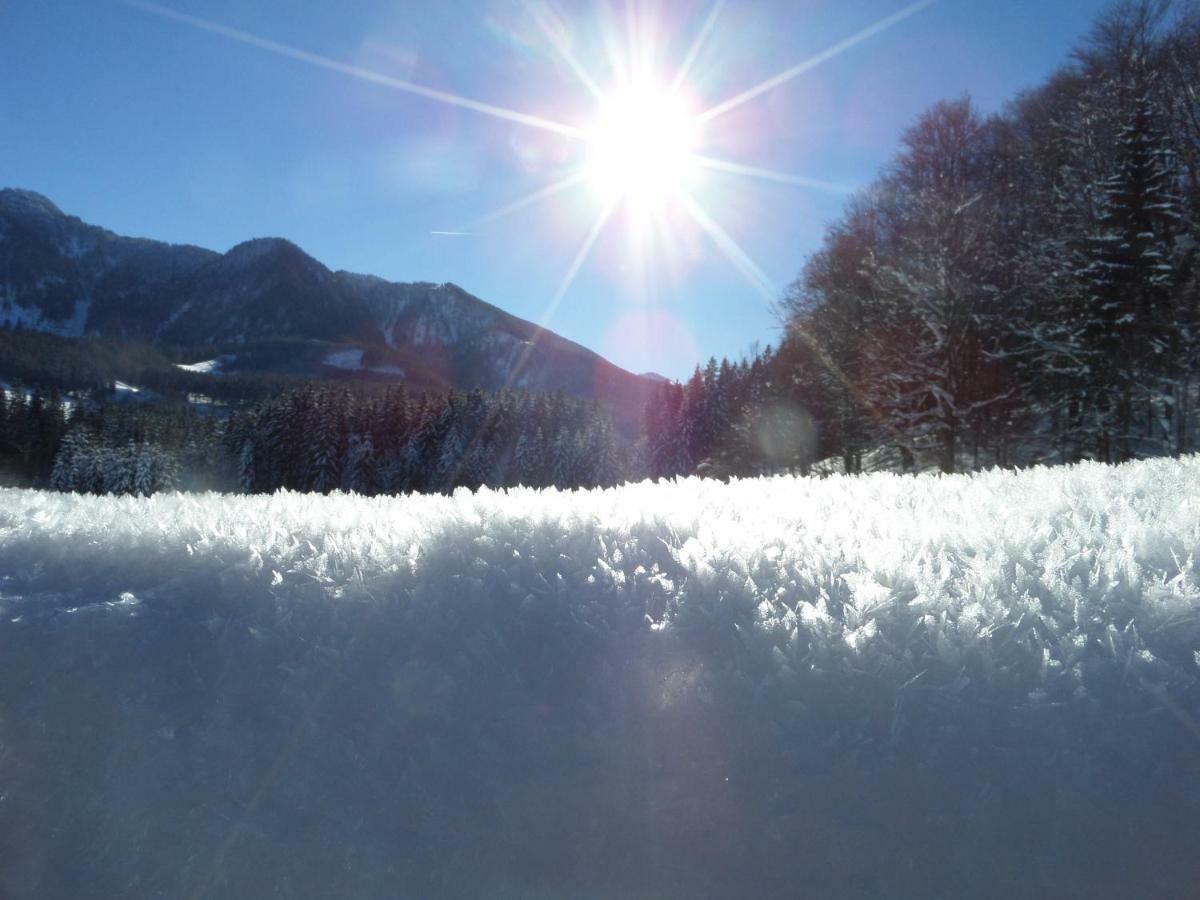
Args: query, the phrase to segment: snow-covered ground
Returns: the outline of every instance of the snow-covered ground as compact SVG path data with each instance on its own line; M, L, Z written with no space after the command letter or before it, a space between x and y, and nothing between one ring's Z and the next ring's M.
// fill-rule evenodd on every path
M342 495L83 497L0 489L0 850L0 894L50 897L83 882L113 896L483 896L653 896L796 896L800 886L819 897L1182 896L1195 881L1200 822L1200 456L1192 459L943 477L874 476L644 484L593 492L526 491L368 499Z
M377 374L392 375L401 377L405 376L405 369L392 364L385 364L367 367L364 363L364 350L360 348L349 348L331 352L326 355L323 361L324 366L352 371L367 371Z
M13 296L0 296L0 327L22 328L69 337L79 337L84 333L91 305L90 297L75 301L72 317L63 320L47 319L40 308L27 307L15 302Z
M336 368L351 370L362 370L364 351L358 348L350 348L329 353L324 359L324 365Z
M237 358L232 355L226 355L215 358L188 364L176 364L176 367L182 370L202 374L211 374L215 375L224 373L224 367Z

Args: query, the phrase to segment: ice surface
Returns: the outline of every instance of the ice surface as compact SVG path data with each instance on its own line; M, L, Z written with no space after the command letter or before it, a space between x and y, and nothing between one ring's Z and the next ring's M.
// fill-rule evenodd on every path
M0 892L5 896L69 895L79 883L111 896L519 896L799 896L797 884L819 897L1184 896L1194 882L1200 821L1200 456L1180 460L942 477L873 476L647 483L589 492L523 490L369 499L346 495L87 497L0 489Z

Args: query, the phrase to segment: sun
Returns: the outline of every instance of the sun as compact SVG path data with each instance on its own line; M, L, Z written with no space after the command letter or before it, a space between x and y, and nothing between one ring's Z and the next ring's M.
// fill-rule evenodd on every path
M648 82L624 87L602 96L594 123L587 133L587 176L600 200L606 205L623 204L632 209L652 213L658 211L688 185L696 173L695 153L698 142L699 123L683 96L655 83Z

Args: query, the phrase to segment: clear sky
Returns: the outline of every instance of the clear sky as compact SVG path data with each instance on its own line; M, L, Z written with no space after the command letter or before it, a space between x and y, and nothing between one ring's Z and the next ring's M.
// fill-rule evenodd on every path
M906 0L664 0L659 2L508 0L162 0L159 8L113 0L0 0L0 184L43 192L67 212L122 233L225 250L248 237L285 236L329 266L404 281L452 282L511 312L538 321L631 369L682 377L709 355L735 357L778 336L768 301L793 279L854 186L869 182L895 151L901 131L931 102L968 93L989 113L1060 65L1106 0L938 0L868 37L862 31L906 9ZM796 184L701 166L646 212L630 208L598 177L593 126L599 120L593 88L607 96L639 59L637 85L671 84L692 49L699 46L679 92L691 113L701 113L809 60L819 63L708 120L689 137L689 149L710 158L802 178ZM582 169L590 176L542 200L485 222L489 215ZM669 154L641 179L675 178ZM425 88L484 104L487 109L443 102ZM857 34L862 40L822 61L813 58Z

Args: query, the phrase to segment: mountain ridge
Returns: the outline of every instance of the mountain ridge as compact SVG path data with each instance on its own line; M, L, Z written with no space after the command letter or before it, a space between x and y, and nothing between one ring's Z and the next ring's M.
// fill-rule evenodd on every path
M605 402L626 425L634 421L657 380L628 372L585 347L485 301L453 283L394 282L372 275L331 269L284 237L256 237L238 243L223 253L202 247L123 236L64 212L48 198L31 190L0 188L0 324L78 338L92 336L141 341L177 350L206 347L223 352L264 341L289 340L352 347L379 364L361 367L360 376L399 380L399 372L422 373L420 387L556 390ZM314 373L327 376L329 367L318 364Z

